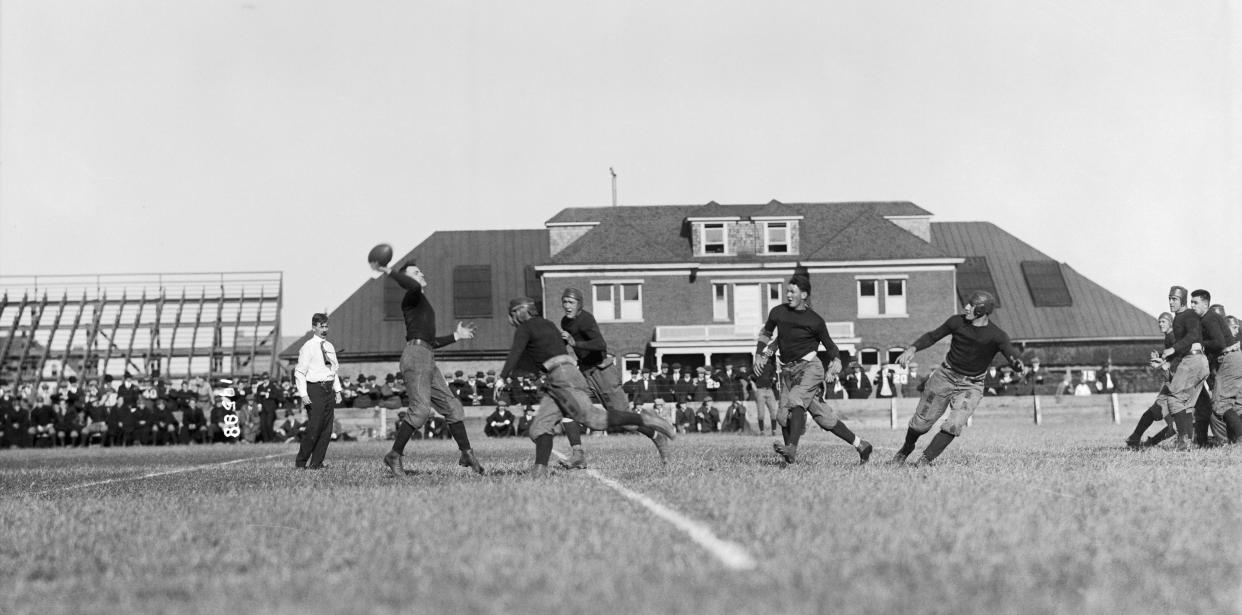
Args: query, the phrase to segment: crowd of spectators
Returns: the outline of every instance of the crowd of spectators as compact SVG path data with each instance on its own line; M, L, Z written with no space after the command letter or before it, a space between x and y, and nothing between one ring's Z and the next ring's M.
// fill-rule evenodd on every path
M137 378L127 372L119 382L111 375L81 383L74 375L59 384L52 382L0 387L0 448L17 447L166 445L233 441L250 442L280 442L296 440L305 420L294 387L287 377L276 382L265 373L253 380L242 378L227 385L233 390L232 403L227 405L204 378L190 378L173 383L161 378Z
M274 380L265 373L252 380L243 377L233 384L235 407L226 409L204 378L191 378L172 383L164 379L139 379L127 373L119 382L109 375L82 383L75 376L63 381L0 387L0 447L161 445L231 441L278 442L297 440L306 418L289 377ZM753 404L755 386L746 365L685 368L676 363L631 372L623 386L633 410L659 413L684 433L746 431L746 404ZM484 420L483 431L487 437L524 436L540 398L538 379L524 375L498 399L495 394L495 371L467 373L459 370L449 380L449 389L465 407L495 407ZM1026 375L1015 374L1008 366L992 367L984 376L985 396L1027 394L1047 381L1057 396L1107 394L1119 389L1107 365L1097 370L1065 370L1052 375L1035 359ZM894 366L865 368L851 361L825 396L830 399L862 399L917 395L922 385ZM343 408L385 408L400 411L409 406L402 375L389 373L382 378L363 374L341 377ZM449 438L443 417L434 414L415 438ZM332 437L351 439L337 422Z

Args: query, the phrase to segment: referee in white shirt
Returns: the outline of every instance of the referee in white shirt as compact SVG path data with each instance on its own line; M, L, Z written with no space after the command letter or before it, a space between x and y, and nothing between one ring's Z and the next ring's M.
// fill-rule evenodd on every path
M327 314L315 313L311 320L313 335L301 348L295 372L297 392L308 415L305 432L301 438L299 451L295 460L296 468L321 469L332 432L335 404L341 402L341 386L338 375L339 363L334 346L325 338L329 329Z

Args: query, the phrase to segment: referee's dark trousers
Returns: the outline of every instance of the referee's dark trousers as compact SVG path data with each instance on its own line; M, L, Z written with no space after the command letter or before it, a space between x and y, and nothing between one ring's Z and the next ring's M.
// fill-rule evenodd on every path
M322 467L330 439L334 418L334 408L335 394L332 381L307 383L307 392L311 402L305 432L301 438L299 451L295 461L295 467L307 467L311 469Z

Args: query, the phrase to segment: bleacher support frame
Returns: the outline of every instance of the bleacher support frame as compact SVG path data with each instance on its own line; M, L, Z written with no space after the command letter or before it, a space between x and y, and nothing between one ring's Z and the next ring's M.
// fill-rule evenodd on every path
M280 319L283 300L283 273L265 271L257 272L108 274L86 275L0 276L0 374L0 378L15 385L43 380L61 382L72 374L84 381L110 374L117 378L128 372L136 376L174 378L255 376L263 372L280 374Z

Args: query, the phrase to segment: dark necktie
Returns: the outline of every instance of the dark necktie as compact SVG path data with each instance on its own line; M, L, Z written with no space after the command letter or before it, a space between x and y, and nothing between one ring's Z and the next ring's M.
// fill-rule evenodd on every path
M332 362L328 353L326 349L326 341L321 341L321 351L323 358L324 363L330 370L333 367Z

